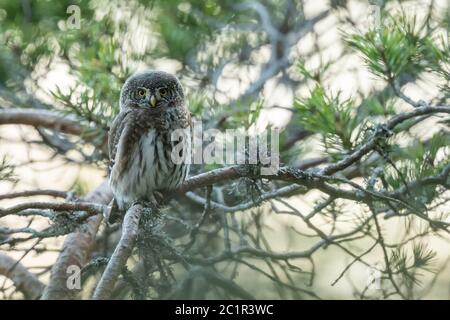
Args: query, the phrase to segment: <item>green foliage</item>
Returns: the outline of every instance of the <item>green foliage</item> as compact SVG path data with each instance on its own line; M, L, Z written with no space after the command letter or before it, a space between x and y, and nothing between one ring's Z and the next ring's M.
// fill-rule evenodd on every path
M398 276L395 277L400 279L402 285L411 290L413 286L420 286L422 282L421 279L424 276L424 272L434 273L435 271L431 266L435 260L436 252L431 249L423 242L417 242L412 245L412 250L410 251L405 248L399 248L392 251L389 261L393 273Z
M51 94L64 105L62 112L67 115L75 116L78 121L88 129L91 128L96 128L100 130L107 130L112 119L117 112L112 112L111 107L103 102L103 100L98 96L102 94L86 89L81 89L78 95L75 87L71 89L68 94L64 94L59 88Z
M205 95L207 94L197 92L193 92L193 93L188 95L186 98L188 102L187 103L188 106L191 113L194 117L201 117L204 112L211 108L210 103L211 103L210 99Z
M45 0L25 1L27 2L2 0L0 2L0 21L1 25L0 34L0 47L11 55L17 59L14 64L8 63L9 61L3 57L7 54L0 54L0 84L13 75L16 77L20 74L22 77L27 75L24 71L31 72L39 62L43 59L49 58L59 51L57 42L55 42L61 34L59 23L67 19L66 7L74 3L80 6L83 14L88 17L94 14L87 0L72 1L68 0L54 2ZM5 72L4 67L14 68L9 72Z
M239 21L239 17L233 8L239 1L222 0L218 1L209 1L198 0L188 1L171 0L158 3L154 10L158 16L158 22L157 26L164 48L164 55L182 61L187 62L190 55L204 43L213 37L217 27L224 26L235 21Z
M386 117L395 114L395 107L393 101L387 101L382 103L379 98L375 97L369 97L362 103L361 113L359 116L360 118L371 117L375 117L379 116Z
M330 62L324 64L321 58L320 63L320 67L315 70L311 70L306 67L305 62L306 61L301 60L296 64L297 70L297 72L301 75L306 79L311 80L320 85L328 70L330 66L331 68L332 63Z
M446 164L448 166L448 152L447 148L450 143L450 137L441 133L437 133L427 141L416 141L404 148L395 147L392 151L399 159L386 168L384 172L384 177L386 185L392 190L404 187L405 184L416 181L420 181L426 177L439 174ZM436 196L437 189L435 185L429 185L420 183L414 188L408 188L408 200L418 205L419 207L431 202ZM437 156L441 151L442 153L439 158Z
M352 150L354 146L354 139L352 139L352 135L356 128L359 126L360 122L354 114L354 106L352 100L346 100L342 101L339 93L335 96L329 96L321 86L317 85L310 93L310 97L297 99L294 106L298 113L300 124L306 129L312 132L317 133L324 137L324 142L328 152L335 150L339 153Z
M450 143L450 136L441 133L437 133L427 141L422 141L416 140L411 144L403 148L395 148L394 152L398 154L398 156L401 160L397 161L397 167L407 179L408 181L412 181L436 174L447 164L447 158L445 155L438 160L437 155L440 151L448 153L446 149ZM391 175L386 176L389 183L393 188L399 187L402 183L397 174L394 170ZM388 171L389 174L392 171Z
M439 69L443 58L449 55L438 43L431 35L432 30L425 32L417 22L415 17L409 18L403 15L399 17L389 16L383 17L380 26L373 28L364 34L346 35L346 40L349 45L359 51L371 71L376 75L389 81L406 74L411 75L418 75L424 71L435 71Z

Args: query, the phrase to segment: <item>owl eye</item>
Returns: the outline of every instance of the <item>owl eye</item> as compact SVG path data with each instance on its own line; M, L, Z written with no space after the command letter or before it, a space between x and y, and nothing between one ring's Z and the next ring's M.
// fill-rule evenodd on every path
M159 93L161 97L163 97L167 96L169 92L167 88L161 88L160 90L159 88Z
M144 97L146 95L146 91L143 89L138 89L137 92L137 96L140 97Z

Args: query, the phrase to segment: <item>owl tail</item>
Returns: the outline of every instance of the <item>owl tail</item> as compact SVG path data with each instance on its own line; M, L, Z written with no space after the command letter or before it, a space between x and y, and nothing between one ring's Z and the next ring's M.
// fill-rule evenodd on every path
M118 206L117 201L113 198L107 208L103 213L105 220L108 224L113 224L119 221L123 216L123 211L120 210Z

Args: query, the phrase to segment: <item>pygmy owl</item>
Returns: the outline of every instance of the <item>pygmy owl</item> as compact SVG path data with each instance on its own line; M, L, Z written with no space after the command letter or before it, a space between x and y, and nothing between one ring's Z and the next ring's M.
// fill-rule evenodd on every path
M179 129L189 129L191 125L190 113L186 108L182 86L176 77L166 72L149 70L132 76L126 80L120 95L120 112L113 122L109 134L110 177L109 182L112 189L117 207L121 210L127 210L135 201L152 201L155 191L162 193L176 189L187 177L189 167L186 161L174 161L172 153L176 148L179 156L186 154L188 139L180 139L173 142L172 131ZM180 149L179 143L184 144Z

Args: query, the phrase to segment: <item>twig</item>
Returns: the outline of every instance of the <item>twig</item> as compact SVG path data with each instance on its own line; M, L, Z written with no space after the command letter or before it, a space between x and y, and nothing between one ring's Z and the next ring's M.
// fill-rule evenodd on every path
M44 196L49 196L62 198L66 198L69 193L64 191L52 190L30 190L28 191L24 191L11 193L0 195L0 200L17 198L20 197L24 197L39 196L43 195Z

